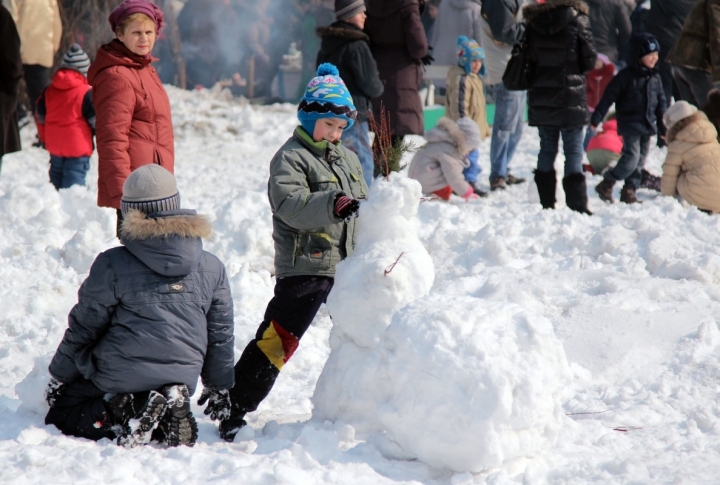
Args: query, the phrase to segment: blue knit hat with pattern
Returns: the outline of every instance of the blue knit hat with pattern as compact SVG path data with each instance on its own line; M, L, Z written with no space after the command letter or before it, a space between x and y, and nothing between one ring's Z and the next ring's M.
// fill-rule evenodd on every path
M475 60L485 61L485 56L484 49L481 48L475 40L469 39L465 36L462 35L457 38L458 56L457 65L464 68L467 74L471 74L471 62ZM485 64L484 61L478 74L484 76L486 72Z
M346 120L348 124L345 129L349 129L354 123L357 116L357 112L350 94L336 67L329 63L323 63L317 69L316 76L309 83L298 107L298 118L302 126L308 134L312 136L317 120L323 118L341 118Z

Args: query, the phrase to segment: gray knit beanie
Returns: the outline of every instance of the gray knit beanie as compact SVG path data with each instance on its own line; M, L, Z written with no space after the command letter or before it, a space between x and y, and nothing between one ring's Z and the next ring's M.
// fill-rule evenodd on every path
M479 127L475 121L468 117L461 117L456 123L465 136L466 147L471 151L479 147L481 143L481 139Z
M367 11L364 0L335 0L334 4L335 16L338 21L346 20L361 12Z
M663 117L663 121L667 129L671 128L679 121L696 113L697 109L696 107L686 101L678 101L671 105L667 110Z
M78 44L73 44L63 57L62 63L60 67L63 68L76 70L86 76L90 65L90 60L88 56Z
M148 164L137 169L130 174L123 185L123 195L121 201L121 210L124 217L130 209L135 209L147 214L164 211L180 209L180 200L174 175L164 168L156 164Z

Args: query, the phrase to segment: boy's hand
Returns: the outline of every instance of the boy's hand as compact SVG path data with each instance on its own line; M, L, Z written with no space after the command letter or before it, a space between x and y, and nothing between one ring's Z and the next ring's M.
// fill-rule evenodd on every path
M57 399L62 393L66 387L66 384L63 383L54 378L51 378L47 385L45 392L45 399L49 406L52 407L54 406Z
M358 200L348 197L344 195L340 195L335 199L334 214L348 222L354 217L358 216L359 205L360 205Z
M228 390L223 390L206 387L203 390L197 402L200 407L207 402L207 406L204 411L204 415L209 415L212 420L221 420L221 421L229 419L231 415L231 402L229 392Z
M667 146L666 139L666 137L664 136L660 136L660 134L657 138L657 146L660 148Z

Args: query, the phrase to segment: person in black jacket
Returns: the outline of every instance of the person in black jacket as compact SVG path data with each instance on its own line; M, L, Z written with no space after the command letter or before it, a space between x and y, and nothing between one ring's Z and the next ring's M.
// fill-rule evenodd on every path
M128 176L123 186L122 210L125 215L120 235L123 246L112 248L98 255L79 291L78 303L70 311L68 328L49 366L51 378L45 393L50 409L44 422L54 425L65 434L96 440L118 436L118 445L129 447L148 443L151 438L166 442L168 446L193 445L197 438L197 425L191 412L189 397L193 394L200 376L205 387L201 397L210 398L214 407L223 398L229 402L228 391L234 385L234 332L233 303L225 268L218 258L202 249L202 239L213 235L209 221L192 210L179 210L179 197L174 176L160 165L150 164L138 168Z
M607 87L591 118L591 127L596 129L612 104L615 103L618 129L618 134L623 137L623 148L621 156L613 170L605 172L603 181L595 187L602 201L613 203L612 190L616 181L625 180L621 193L621 202L630 203L638 202L634 191L641 185L642 171L649 148L649 142L652 135L658 134L658 146L663 146L666 128L663 123L663 115L667 108L663 85L657 66L659 55L660 45L657 38L649 34L634 34L630 41L630 50L632 63L618 73Z
M607 56L613 63L617 65L620 53L629 40L632 30L629 10L625 0L586 0L589 10L590 23L597 51Z
M20 51L20 40L16 26L10 13L6 8L0 5L0 169L2 165L2 158L6 154L21 150L17 108L18 88L23 75L23 70Z
M548 0L545 4L528 5L523 8L523 15L527 23L527 51L534 65L531 86L528 93L529 107L529 125L538 127L540 138L540 148L535 179L543 208L555 208L556 173L553 165L558 152L559 139L562 135L565 160L563 184L567 206L574 211L588 214L586 183L582 168L583 146L583 129L588 121L585 74L594 68L597 55L589 22L587 5L579 0Z
M361 163L364 177L368 186L372 185L374 165L370 142L368 121L369 113L372 112L371 98L377 98L383 94L384 87L379 75L378 69L369 47L370 38L363 32L366 17L364 0L335 0L336 22L326 27L320 27L316 30L322 41L317 57L317 66L327 62L336 66L350 93L358 113L358 118L352 127L344 131L342 137L343 144L357 155Z
M665 98L669 104L670 99L676 92L673 86L672 66L666 62L666 58L681 33L683 25L692 7L696 4L697 0L651 0L646 24L647 32L655 37L659 42L660 48L658 69L663 85Z

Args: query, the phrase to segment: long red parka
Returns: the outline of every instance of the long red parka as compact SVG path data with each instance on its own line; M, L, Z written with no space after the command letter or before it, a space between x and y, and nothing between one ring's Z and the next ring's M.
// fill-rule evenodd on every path
M116 39L108 44L101 46L88 72L88 81L93 86L92 95L96 113L96 138L99 161L98 192L98 205L102 207L120 208L123 185L129 174L138 167L154 162L174 173L174 138L169 99L156 71L151 65L152 58L135 55Z

